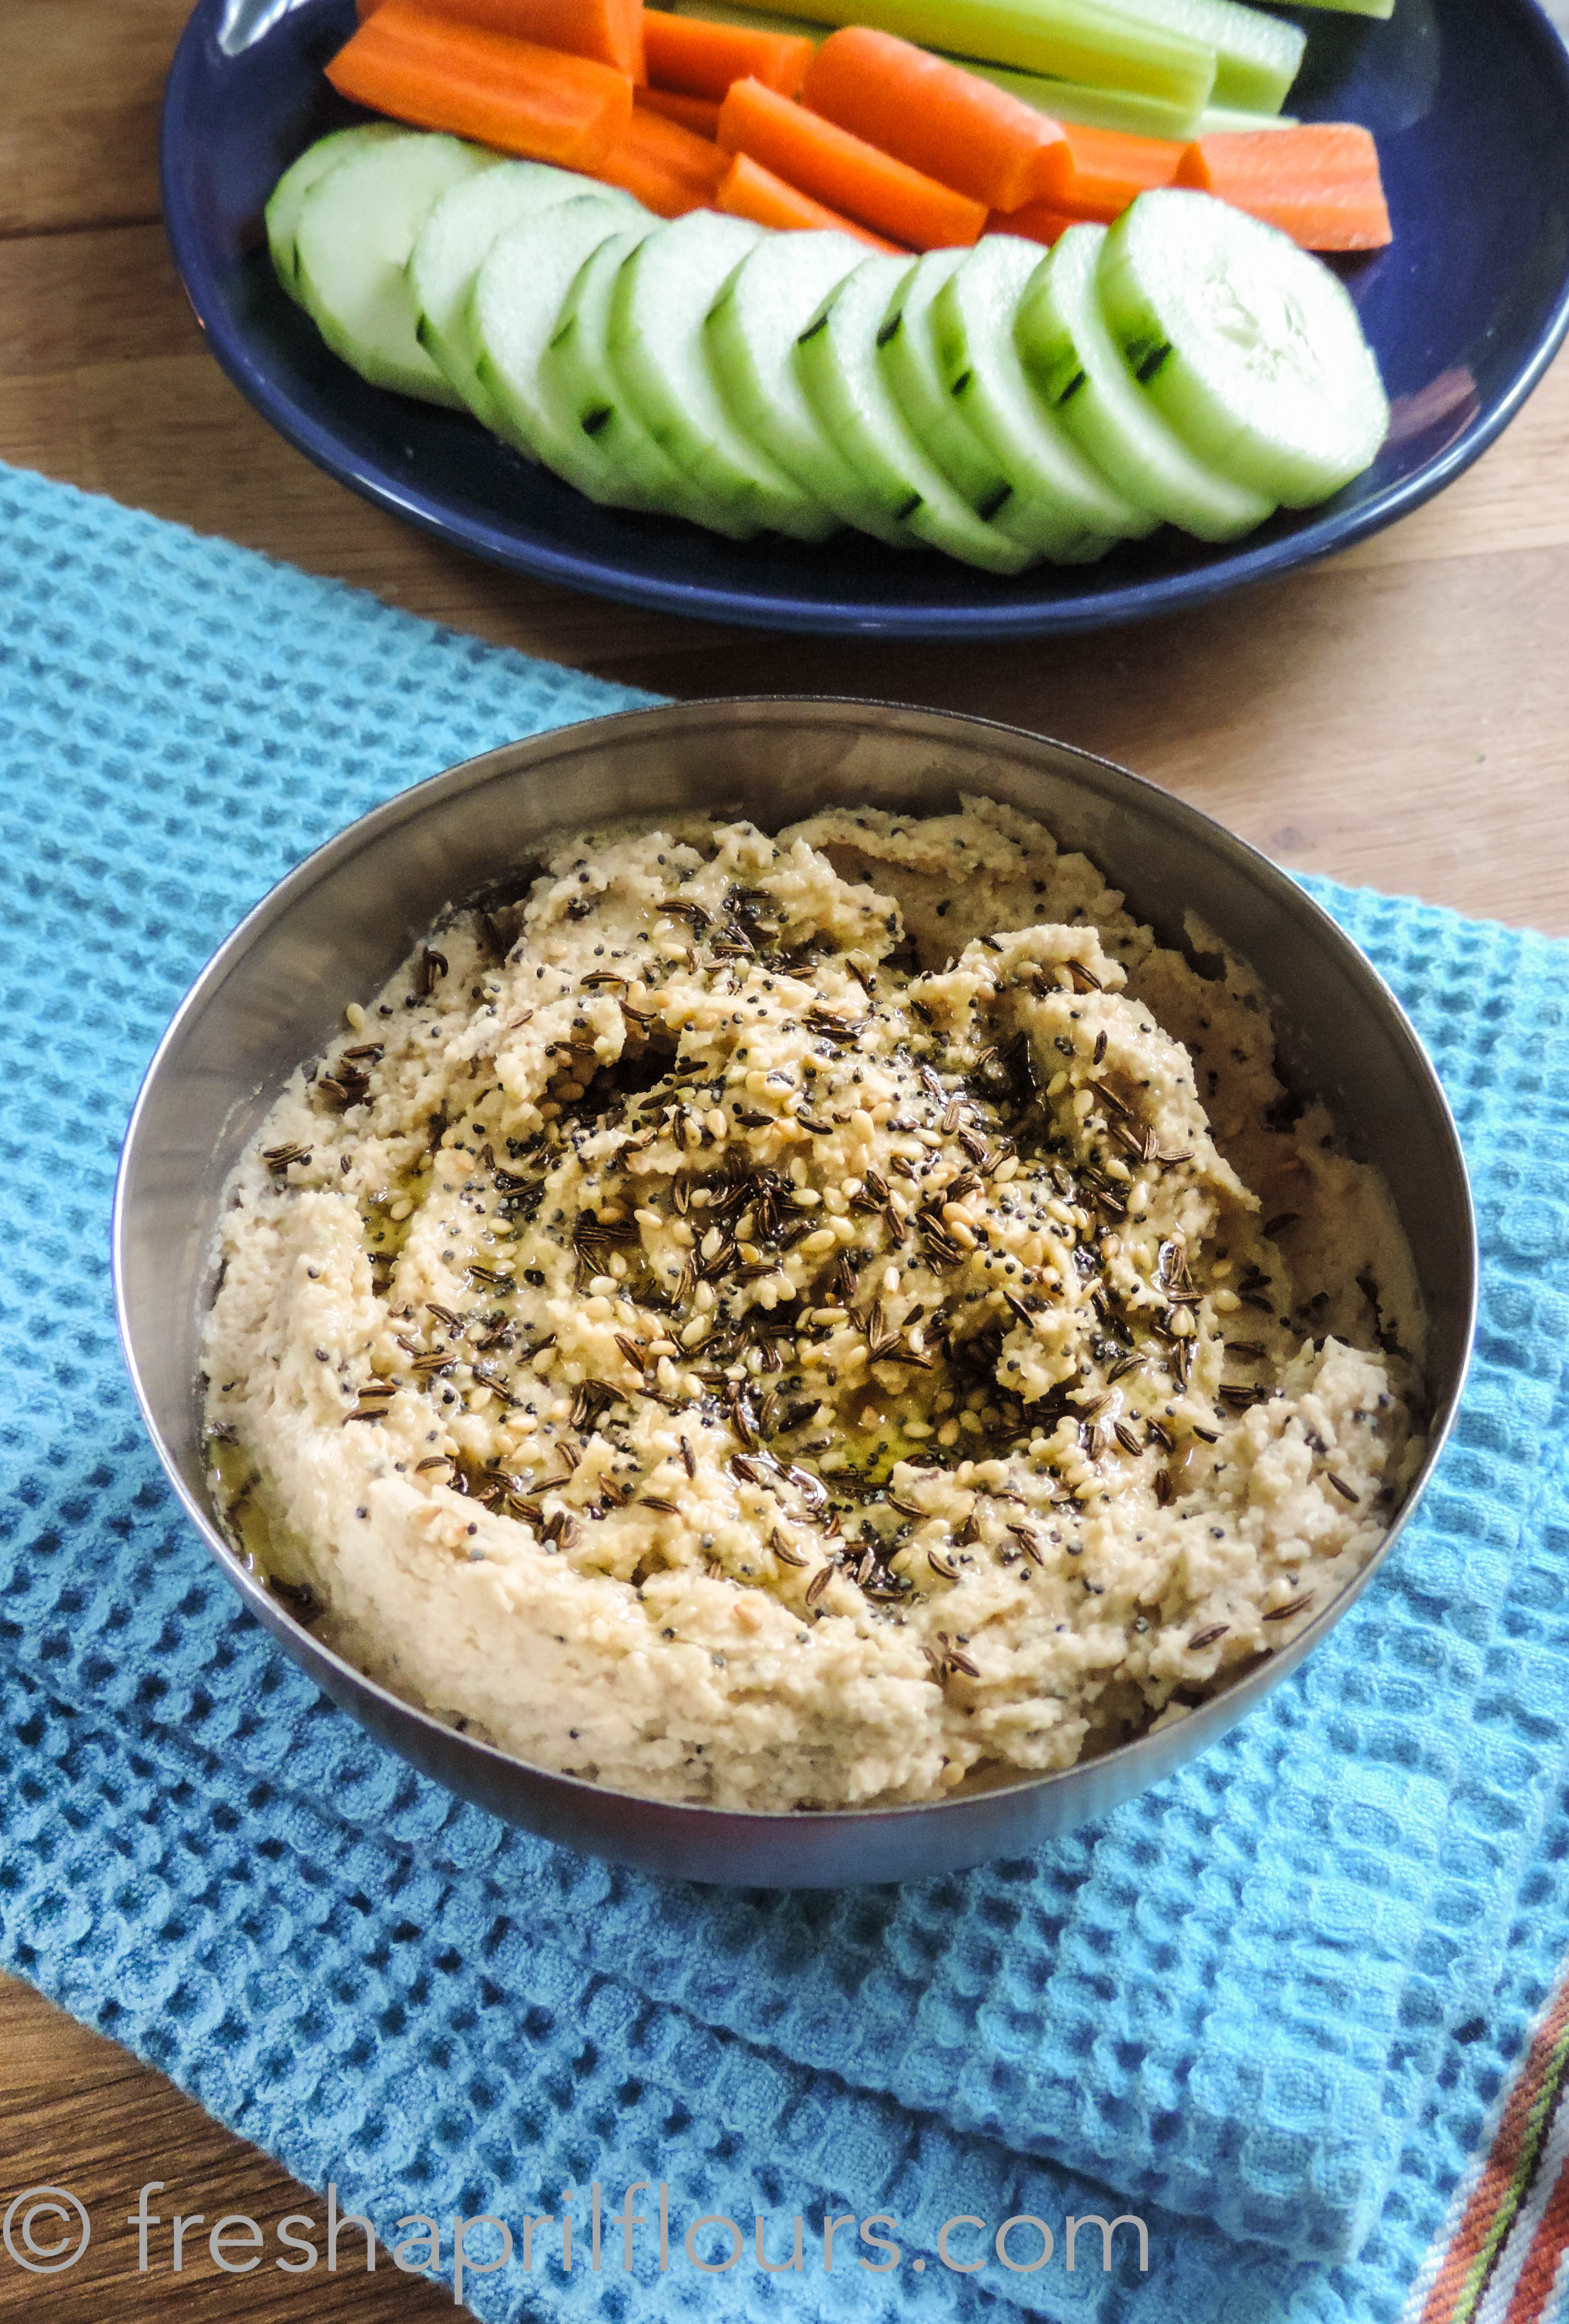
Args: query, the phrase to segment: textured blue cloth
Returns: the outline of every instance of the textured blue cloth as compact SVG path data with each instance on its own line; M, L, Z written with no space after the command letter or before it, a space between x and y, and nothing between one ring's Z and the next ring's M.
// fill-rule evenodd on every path
M570 2184L581 2233L589 2182L669 2181L674 2259L660 2276L646 2234L626 2274L614 2232L603 2276L514 2263L465 2287L485 2318L1095 2319L1095 2324L1361 2324L1393 2314L1569 1937L1568 1698L1569 947L1402 901L1309 883L1391 979L1429 1043L1456 1109L1477 1188L1486 1266L1481 1341L1459 1429L1420 1514L1375 1584L1306 1666L1220 1746L1110 1819L1032 1857L905 1887L805 1896L700 1890L594 1864L509 1830L412 1775L325 1702L240 1607L183 1521L141 1430L115 1342L106 1245L115 1157L140 1074L185 985L240 913L311 845L399 787L506 739L645 698L434 629L367 598L26 475L0 469L0 843L5 1333L0 1341L0 1960L172 2075L212 2111L390 2232L402 2215L549 2212ZM808 2236L808 2273L764 2274L751 2259L753 2214L784 2257L791 2213L894 2216L901 2264L821 2273L820 2228ZM1060 2240L1038 2272L955 2273L936 2254L945 2218L1038 2214ZM1071 2275L1061 2264L1064 2216L1125 2211L1149 2224L1149 2273L1125 2230L1108 2273L1093 2229ZM704 2276L678 2250L685 2226L705 2212L735 2217L749 2247L729 2273ZM991 2246L958 2229L955 2260Z

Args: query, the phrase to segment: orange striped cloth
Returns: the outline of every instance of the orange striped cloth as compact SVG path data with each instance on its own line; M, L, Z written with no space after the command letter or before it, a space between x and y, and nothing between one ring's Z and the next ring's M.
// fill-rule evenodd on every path
M1567 1969L1542 2015L1512 2081L1506 2089L1491 2136L1461 2183L1441 2235L1436 2240L1401 2319L1401 2324L1561 2324L1569 2314L1569 1973Z

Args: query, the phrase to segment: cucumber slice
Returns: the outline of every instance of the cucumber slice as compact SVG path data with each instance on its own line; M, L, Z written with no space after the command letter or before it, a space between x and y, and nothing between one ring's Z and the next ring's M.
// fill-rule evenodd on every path
M608 359L606 338L615 281L623 261L661 222L650 215L642 223L614 231L584 261L569 290L539 365L540 391L544 406L558 429L589 439L594 453L614 473L620 496L644 508L678 514L736 539L749 539L757 529L699 487L669 457L646 428L621 388Z
M328 134L310 145L280 178L266 205L263 215L270 252L278 281L288 294L302 304L297 276L296 233L306 195L333 169L367 147L396 138L418 135L389 121L376 120Z
M904 275L895 289L877 334L878 359L897 404L924 447L976 512L989 520L1011 498L1009 479L987 451L947 392L938 367L931 325L932 303L968 254L963 247L928 251Z
M586 491L601 484L603 465L593 458L591 439L579 429L558 426L540 380L540 364L578 271L595 248L623 228L624 213L592 194L576 198L499 235L482 264L470 298L470 327L477 351L476 369L483 389L497 411L503 438Z
M297 276L301 298L329 346L370 383L461 409L460 400L416 338L414 311L404 271L416 235L441 196L469 177L495 166L501 157L448 135L422 135L372 144L332 169L305 195L296 233Z
M1371 464L1388 430L1389 411L1378 368L1346 289L1330 269L1276 230L1203 191L1172 189L1143 194L1108 234L1097 271L1100 299L1112 336L1161 414L1195 451L1239 482L1295 507L1324 499Z
M1106 229L1080 224L1063 235L1033 276L1020 305L1014 337L1025 371L1081 447L1126 495L1206 541L1233 540L1264 521L1274 503L1228 480L1196 459L1157 410L1114 344L1102 313L1096 285L1096 268Z
M1036 559L1029 549L982 519L922 447L890 390L876 354L878 332L913 261L873 255L861 262L797 340L795 362L803 388L824 425L889 516L932 547L994 574L1017 574Z
M752 250L720 290L704 326L711 369L727 409L739 427L844 521L897 548L915 546L909 530L889 516L822 423L801 386L793 361L796 341L827 297L866 256L865 244L837 232L800 231L771 235Z
M738 519L808 540L822 540L836 528L831 512L736 425L721 396L707 359L703 324L728 277L767 231L749 222L708 211L695 211L661 227L625 259L615 281L606 340L612 370L642 422L674 462L705 491L730 505Z
M1023 294L1044 261L1039 245L1011 235L988 235L971 251L941 287L932 308L931 327L937 369L947 398L984 445L1011 488L1011 498L998 510L995 520L1002 529L1035 541L1051 555L1081 560L1102 553L1113 539L1143 537L1157 528L1158 515L1120 491L1084 453L1028 380L1014 344L1014 325Z
M1307 35L1295 24L1237 0L1115 0L1120 10L1152 28L1157 26L1209 45L1217 56L1214 82L1208 102L1214 106L1278 113L1300 68Z
M485 424L495 430L494 410L476 374L475 347L467 328L470 296L481 265L500 234L576 197L595 195L631 217L644 214L632 197L573 172L530 161L510 161L452 188L436 205L414 241L407 270L419 342L463 400Z
M897 287L877 336L879 359L895 401L922 445L981 518L1009 537L1057 562L1086 562L1097 558L1112 545L1112 534L1087 530L1075 521L1072 509L1054 496L1048 501L1032 492L1030 482L1018 483L992 444L969 422L967 392L955 399L944 378L934 321L937 300L973 253L959 249L927 253ZM1006 358L1018 369L1011 345L1011 306L1002 324ZM1024 392L1048 429L1056 428L1026 385ZM1065 456L1082 466L1086 465L1068 439L1061 438ZM1039 246L1031 244L1034 261L1039 261ZM1103 488L1108 502L1115 500L1109 485Z

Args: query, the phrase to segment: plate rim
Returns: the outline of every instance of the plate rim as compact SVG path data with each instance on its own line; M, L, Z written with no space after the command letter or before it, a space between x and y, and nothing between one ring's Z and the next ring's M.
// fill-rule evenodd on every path
M1497 401L1412 475L1390 484L1355 511L1316 520L1306 528L1174 574L1134 581L1093 598L968 604L831 601L688 581L606 560L592 550L568 550L454 512L449 503L357 458L332 428L313 418L255 359L245 333L231 319L215 270L207 263L201 231L177 183L190 106L185 99L207 36L216 36L226 0L198 0L180 35L166 80L160 116L159 170L163 228L180 283L209 349L224 374L262 419L316 466L362 498L454 549L498 568L551 582L591 596L719 625L799 634L968 641L1086 633L1183 613L1237 590L1339 554L1413 512L1450 484L1490 448L1538 385L1569 333L1569 263L1531 352ZM1538 0L1491 0L1547 51L1569 131L1569 48Z

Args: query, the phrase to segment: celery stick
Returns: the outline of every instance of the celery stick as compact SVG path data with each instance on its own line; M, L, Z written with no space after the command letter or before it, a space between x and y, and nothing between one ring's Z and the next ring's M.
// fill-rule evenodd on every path
M1216 79L1206 102L1227 107L1278 113L1299 68L1307 36L1297 26L1232 0L1116 0L1121 13L1212 46L1217 56Z
M1216 134L1245 134L1300 126L1300 117L1284 114L1264 114L1220 106L1205 108L1193 136L1203 137Z
M1095 87L937 51L952 62L1004 89L1047 115L1085 126L1183 141L1219 133L1248 133L1300 125L1298 115L1213 106L1198 110L1126 89ZM820 42L828 35L826 24L747 5L747 0L673 0L671 13L711 23L745 25ZM1306 0L1307 5L1360 9L1362 0Z
M1210 106L1198 113L1166 105L1158 99L1112 88L1092 88L1045 76L1021 73L974 60L955 57L949 60L1015 96L1047 116L1084 126L1185 142L1217 133L1248 133L1299 125L1298 116Z
M1042 75L1024 73L967 58L955 57L950 60L1014 96L1048 116L1088 127L1186 142L1201 134L1209 115L1190 106L1177 107L1158 98L1116 88L1091 87Z
M798 13L824 24L866 24L928 47L987 57L998 63L1094 86L1122 88L1196 113L1214 93L1216 53L1213 43L1158 20L1153 12L1167 8L1229 8L1232 0L1120 0L1113 9L1093 0L798 0ZM1301 37L1287 25L1273 28L1300 44ZM760 13L746 5L749 19Z
M761 7L753 8L744 5L744 0L675 0L669 13L710 23L742 25L789 37L806 37L817 45L827 36L827 28L822 24Z
M1042 73L1034 73L938 49L935 52L1016 96L1046 115L1085 126L1180 140L1222 132L1243 133L1298 125L1298 116L1216 104L1200 109L1190 104L1177 105L1127 88L1091 86ZM789 36L808 38L818 45L827 35L830 24L750 5L750 0L660 0L674 14L712 23L747 25ZM1394 0L1304 0L1304 4L1372 14L1389 14Z

